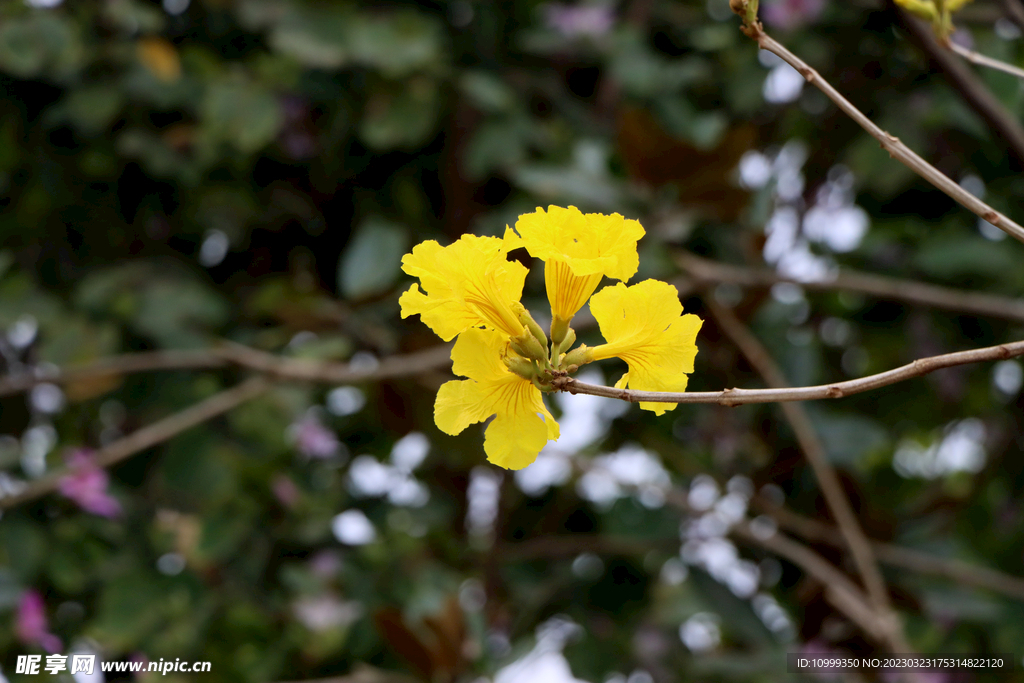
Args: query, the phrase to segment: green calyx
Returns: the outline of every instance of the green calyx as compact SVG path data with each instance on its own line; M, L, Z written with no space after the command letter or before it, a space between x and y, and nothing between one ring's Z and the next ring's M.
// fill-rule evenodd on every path
M503 359L510 372L530 381L540 390L546 392L553 390L551 384L553 377L575 372L580 366L593 361L593 350L584 345L570 351L577 338L575 332L569 325L570 320L563 320L557 317L552 321L550 343L547 336L522 304L517 302L512 305L514 311L525 328L521 334L509 339L509 347L514 352Z
M535 371L537 367L536 362L527 359L517 355L508 355L502 359L509 371L524 379L533 380L535 376Z
M548 339L542 329L529 312L520 302L513 302L512 306L513 310L517 315L520 321L527 329L532 336L545 348L548 343Z
M562 355L564 353L570 349L576 340L576 334L570 327L556 349L554 339L552 340L553 356L552 354L553 361L557 361Z
M565 319L555 316L551 324L550 333L553 344L557 345L561 348L567 348L572 345L564 346L563 343L569 333L574 334L569 326L570 320Z
M549 364L548 354L546 348L546 343L543 344L527 330L519 336L510 338L510 346L515 352L524 358L539 362L546 366Z
M759 0L730 0L729 4L731 10L742 18L745 25L752 26L757 23L757 19Z
M594 361L594 354L593 350L585 345L580 345L579 347L565 354L560 360L559 367L563 369L567 369L571 366L577 367Z

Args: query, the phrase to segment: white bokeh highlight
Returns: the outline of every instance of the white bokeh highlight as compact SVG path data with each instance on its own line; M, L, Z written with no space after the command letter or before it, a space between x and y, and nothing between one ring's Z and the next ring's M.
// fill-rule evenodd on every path
M343 544L354 546L366 545L376 540L377 536L376 529L364 513L357 509L349 509L335 516L332 521L332 532L336 539Z

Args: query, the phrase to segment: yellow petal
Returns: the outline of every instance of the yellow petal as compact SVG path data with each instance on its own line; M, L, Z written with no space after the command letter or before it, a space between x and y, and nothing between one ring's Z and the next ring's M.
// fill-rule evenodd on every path
M571 320L587 301L596 289L603 276L599 273L580 277L573 274L569 266L565 261L555 260L549 260L545 265L545 278L546 288L553 316L558 317L565 321Z
M548 439L557 439L559 434L558 424L544 405L541 393L532 383L508 371L501 360L507 345L507 337L500 332L471 328L460 334L452 353L454 372L470 378L466 380L446 382L439 391L435 403L435 422L441 430L449 434L458 434L471 424L485 421L492 415L497 416L487 429L484 448L490 462L509 469L521 469L534 461Z
M579 310L596 288L603 276L626 281L635 274L639 264L636 243L646 233L638 221L626 219L622 215L583 214L575 207L563 208L550 205L546 212L539 207L534 213L521 215L515 226L530 254L546 262L545 275L548 295L553 314L568 320Z
M447 382L440 387L435 400L434 418L436 424L441 431L451 435L458 435L471 424L484 421L492 414L487 411L487 406L479 401L480 384L472 380L456 380Z
M506 254L518 243L518 238L508 230L506 239L465 235L448 247L442 247L435 241L424 241L403 258L403 271L419 279L424 291L416 283L400 297L402 318L419 313L422 321L444 340L449 341L470 327L483 326L514 336L521 334L523 327L510 305L520 299L527 269L517 262L506 260Z
M680 392L685 390L697 351L695 340L703 321L695 315L683 315L676 288L666 283L655 280L647 280L631 286L619 284L605 288L593 296L590 303L591 311L597 320L607 343L593 348L595 360L618 357L628 362L629 372L615 385L620 388L627 386L635 390ZM641 402L639 407L662 414L678 404Z
M917 15L929 20L935 20L938 15L937 8L932 0L895 0L897 4Z
M490 462L505 469L518 470L532 464L548 440L559 438L558 424L544 406L540 392L524 379L508 396L513 409L505 413L498 413L485 432L484 450Z

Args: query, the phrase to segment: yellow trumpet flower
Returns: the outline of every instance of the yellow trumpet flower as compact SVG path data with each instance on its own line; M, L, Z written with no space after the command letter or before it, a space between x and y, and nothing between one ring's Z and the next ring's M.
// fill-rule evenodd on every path
M553 317L568 323L595 291L603 276L625 281L634 275L638 268L637 241L646 233L638 221L627 219L620 215L584 214L574 207L563 208L550 205L546 213L541 207L533 213L520 216L515 227L525 247L532 256L545 262L545 283Z
M473 327L460 335L452 351L453 373L470 379L449 381L439 388L435 403L435 422L442 431L452 435L459 434L472 423L482 422L494 415L494 419L486 429L484 447L489 461L501 467L516 470L531 464L548 440L559 438L559 426L544 404L541 393L532 382L511 372L502 360L507 352L507 338L498 332Z
M432 240L421 243L402 259L402 269L408 274L419 278L424 291L415 283L399 298L402 318L419 313L423 322L446 342L469 328L481 326L500 331L509 336L519 336L525 329L512 305L520 299L527 271L524 265L506 260L506 254L518 245L518 237L508 229L504 238L465 235L447 248Z
M618 357L626 361L629 368L615 387L649 391L683 392L688 384L687 374L693 372L697 349L695 341L703 321L694 314L682 315L682 307L675 286L656 280L646 280L630 287L620 283L603 289L591 298L590 308L607 343L591 349L594 360ZM667 403L641 402L640 407L660 415L678 405Z

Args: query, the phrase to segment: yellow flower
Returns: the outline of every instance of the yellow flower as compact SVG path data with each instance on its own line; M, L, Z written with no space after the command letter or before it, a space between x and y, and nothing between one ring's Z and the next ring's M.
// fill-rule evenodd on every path
M544 405L541 393L532 382L510 372L502 360L507 350L507 338L499 332L472 328L461 333L452 351L453 373L470 379L449 381L440 387L435 402L435 422L442 431L452 435L459 434L470 424L484 421L495 415L485 434L484 449L489 461L504 468L516 470L531 464L549 439L558 439L559 425Z
M952 15L972 0L945 0L941 3L934 0L895 0L896 4L916 15L931 22L934 30L940 38L948 39L955 27L952 22Z
M570 320L595 291L603 275L625 282L636 273L639 264L636 243L646 233L638 221L626 219L622 215L583 214L575 207L563 208L549 205L548 211L538 208L534 213L521 215L516 224L516 229L522 239L522 243L533 257L545 260L545 282L553 316L564 321Z
M939 9L934 0L895 0L897 4L922 17L932 19L936 18L939 13ZM947 12L951 13L957 11L972 0L945 0L943 9Z
M520 300L527 270L521 263L506 260L506 254L518 245L518 237L509 229L504 238L464 235L456 242L444 248L435 241L426 241L415 246L410 254L403 256L402 269L408 274L419 278L425 292L415 283L400 298L402 318L419 313L423 322L447 342L471 327L483 326L517 337L525 329L512 305Z
M656 280L646 280L630 287L620 283L605 288L591 298L590 308L607 343L591 349L594 361L618 356L627 362L629 370L616 384L617 388L629 387L637 390L683 392L687 385L687 374L693 371L697 350L695 339L703 321L693 314L683 315L676 287ZM660 415L678 405L669 403L641 402L640 407Z

